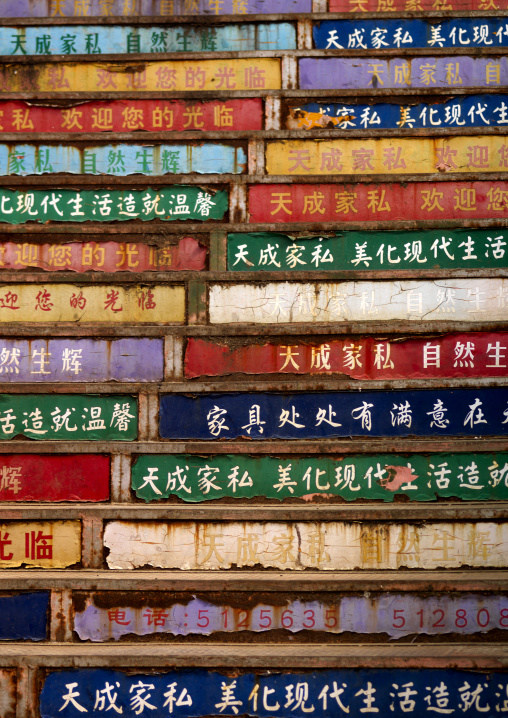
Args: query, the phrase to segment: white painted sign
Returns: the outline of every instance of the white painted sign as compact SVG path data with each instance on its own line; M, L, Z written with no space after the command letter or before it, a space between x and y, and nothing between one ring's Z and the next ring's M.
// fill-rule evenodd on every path
M461 279L409 281L374 281L312 283L284 282L259 285L211 285L210 290L209 310L211 323L290 323L342 321L445 320L476 322L506 320L508 304L508 280L504 279Z

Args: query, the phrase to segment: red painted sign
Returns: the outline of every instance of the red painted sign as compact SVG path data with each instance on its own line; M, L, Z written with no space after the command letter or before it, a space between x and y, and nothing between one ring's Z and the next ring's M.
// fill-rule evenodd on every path
M157 246L139 243L93 242L76 242L61 244L40 244L24 242L8 242L0 243L0 269L21 270L31 267L49 271L73 271L77 272L96 271L111 272L128 271L132 272L157 271L199 270L204 268L207 250L192 237L183 237L176 246L167 244Z
M88 501L97 502L109 499L110 458L106 456L96 455L37 455L8 454L0 456L0 502L25 501L51 502L60 501Z
M32 106L20 101L10 101L0 102L0 131L7 132L127 132L140 130L158 132L193 130L214 131L262 130L263 112L261 98L251 99L203 102L178 100L116 100L108 102L93 101L66 108Z
M340 373L359 380L385 379L475 377L508 377L508 332L492 333L459 333L429 338L412 338L394 341L372 337L348 338L322 343L303 344L296 341L280 344L246 345L231 348L210 340L189 338L187 346L185 360L185 377L190 378L201 376L219 376L236 373L251 374L321 374Z
M405 185L396 183L360 184L290 184L255 185L249 187L250 223L299 222L303 221L320 222L338 221L343 222L451 219L505 218L508 208L508 181L461 182L412 182Z

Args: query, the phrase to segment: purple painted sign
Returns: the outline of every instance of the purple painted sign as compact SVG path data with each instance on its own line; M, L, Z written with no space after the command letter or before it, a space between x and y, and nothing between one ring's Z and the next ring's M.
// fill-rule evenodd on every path
M84 611L75 613L74 629L82 640L101 642L132 634L144 636L159 633L178 635L198 634L207 635L217 632L263 631L285 629L295 633L303 630L322 631L333 633L351 632L364 634L387 633L392 639L415 634L435 635L448 633L471 634L508 628L508 596L494 595L433 596L426 598L404 594L381 594L377 596L345 596L335 600L294 601L281 605L257 604L247 609L209 603L195 597L186 604L170 603L165 607L144 606L140 608L118 606L107 608L96 607L90 598Z
M0 342L0 381L6 383L29 382L60 382L137 381L144 382L161 381L163 377L163 339L125 338L113 340L102 340L80 338L19 340L3 338Z
M502 87L508 83L508 57L490 57L448 57L425 57L385 59L368 57L342 58L303 58L299 60L300 89L401 89L409 87L420 88Z

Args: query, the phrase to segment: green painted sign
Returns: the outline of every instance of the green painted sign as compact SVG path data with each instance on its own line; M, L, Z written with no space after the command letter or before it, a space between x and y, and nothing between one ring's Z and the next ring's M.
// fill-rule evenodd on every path
M137 439L138 427L138 413L136 400L130 396L66 395L11 395L1 394L0 399L0 439L13 439L20 435L37 440L119 440L128 441Z
M144 455L139 457L132 468L132 487L138 497L148 501L167 498L173 494L188 502L198 502L226 497L241 498L262 497L280 499L317 495L338 496L348 501L359 499L375 499L388 502L393 501L396 494L404 495L415 501L431 501L443 496L471 500L508 499L508 453L485 454L381 455L355 455L337 459L325 457L294 458L256 457L240 455L222 455L207 457L187 455Z
M462 229L458 228L417 231L342 231L330 237L313 236L305 237L294 237L280 233L234 233L228 235L228 271L270 271L349 270L467 268L508 268L507 238L508 230L500 228L480 229Z
M141 190L82 190L78 191L62 189L16 191L0 188L0 221L17 224L33 221L83 222L88 220L105 222L135 219L145 221L156 219L167 221L222 219L228 208L228 192L222 189L215 193L209 192L198 186L175 186L153 190L149 188Z

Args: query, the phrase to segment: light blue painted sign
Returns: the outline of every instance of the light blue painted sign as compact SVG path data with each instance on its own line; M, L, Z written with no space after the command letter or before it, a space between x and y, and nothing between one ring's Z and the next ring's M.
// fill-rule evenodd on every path
M144 27L122 26L86 26L0 27L0 55L64 55L87 54L93 55L110 54L153 53L278 50L296 49L296 31L294 26L288 23L265 23L261 24L231 24L220 26L152 26Z
M46 382L149 381L161 381L163 377L163 340L155 338L125 338L113 340L83 338L22 340L3 338L0 342L0 382L12 383L23 382Z
M299 60L300 89L397 89L410 87L439 89L475 87L504 88L508 83L508 56L481 57L461 56L454 56L422 57L383 59L383 57L357 57L303 58Z
M247 170L247 157L244 148L218 144L188 145L142 145L122 144L95 146L82 149L68 144L57 146L23 144L11 145L0 144L0 175L26 175L65 172L75 174L107 174L121 176L140 174L155 176L166 174L184 174L194 172L203 174L212 173L224 174L229 173L239 174Z
M480 18L459 18L447 19L440 22L420 19L403 20L397 19L375 19L333 20L315 24L313 32L315 46L319 49L349 49L353 50L394 48L399 49L409 48L476 47L490 48L508 46L508 21L503 18Z
M311 103L291 108L291 117L289 126L307 129L323 127L328 129L335 127L339 130L376 128L385 129L408 128L508 126L508 95L496 95L478 95L460 96L441 102L423 102L402 104L390 103L359 104L355 103Z
M83 714L100 715L111 709L111 714L166 716L177 718L194 718L211 715L304 718L310 714L315 718L331 718L348 714L353 718L371 714L401 718L409 714L416 717L446 715L488 718L504 714L508 709L508 677L503 673L466 672L452 669L410 670L397 668L389 670L349 669L294 673L279 671L268 674L241 674L234 677L215 672L196 669L152 674L133 674L103 669L89 669L53 672L46 678L40 697L40 713L43 718L74 718Z

